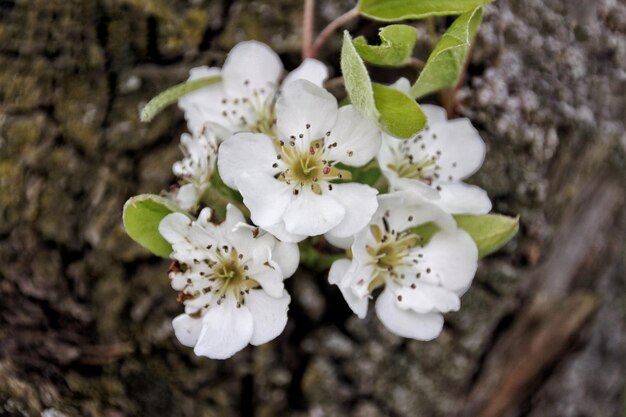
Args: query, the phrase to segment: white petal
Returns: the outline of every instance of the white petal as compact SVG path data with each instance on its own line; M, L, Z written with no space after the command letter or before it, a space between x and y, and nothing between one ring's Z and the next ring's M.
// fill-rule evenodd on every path
M287 231L292 233L310 236L316 236L327 232L337 226L344 218L346 211L342 204L332 197L323 194L319 196L306 187L301 189L300 193L294 198L285 211L283 217Z
M474 185L470 185L460 182L453 182L449 183L440 183L441 190L439 191L441 199L432 202L448 212L454 214L486 214L491 211L492 205L486 191Z
M265 292L274 297L280 297L284 290L283 278L283 274L278 263L270 259L271 253L269 247L259 247L254 252L254 260L248 272L249 276L260 284Z
M333 235L333 234L329 232L324 234L324 238L332 245L338 248L343 249L349 249L352 245L354 241L354 236L342 237L338 237Z
M245 297L245 304L250 311L254 323L252 336L250 343L256 346L266 343L272 340L282 333L287 322L287 313L289 308L290 296L285 290L279 298L271 297L262 290L253 290Z
M326 65L317 59L308 58L303 61L303 63L288 74L285 78L282 84L283 88L290 83L299 79L305 79L322 88L324 82L328 77L328 71Z
M405 93L405 94L410 95L411 85L408 79L402 77L397 80L397 81L390 85L390 87Z
M200 133L207 123L213 123L221 126L229 132L235 128L231 120L223 116L222 109L219 104L226 96L224 89L223 83L219 82L182 96L177 103L183 111L188 124L189 130L194 133ZM221 74L220 68L209 68L204 66L191 69L188 81L209 77L217 76Z
M419 105L427 118L427 125L431 126L442 123L445 123L447 120L447 114L446 110L442 107L434 105L425 104Z
M423 142L426 147L422 152L426 152L430 155L435 155L437 151L441 151L441 155L437 163L441 167L440 174L441 179L446 180L451 176L453 180L459 180L468 177L479 169L483 162L485 156L486 148L485 144L478 132L472 125L468 118L449 120L448 122L434 125L431 126L430 130L421 132L425 138ZM433 139L433 135L436 135L436 139Z
M193 318L186 314L181 314L172 320L172 324L176 337L182 345L189 347L193 347L197 342L199 336L202 329L203 320L200 318Z
M338 110L336 99L327 91L306 80L297 80L288 84L282 91L276 105L277 127L283 138L287 138L303 134L307 145L312 140L322 138L326 132L331 130L336 121Z
M223 228L225 232L231 232L238 227L240 223L245 223L245 219L241 210L232 204L228 203L226 210L226 216L224 222L220 224L220 228Z
M282 220L272 225L266 226L262 228L283 242L296 243L301 241L307 238L307 236L298 234L291 233L286 230L284 222Z
M255 174L262 173L272 176L279 171L272 166L277 162L277 152L270 138L264 134L248 133L239 133L230 137L220 145L218 155L218 166L219 174L225 184L232 188L236 188L235 180L243 173Z
M187 216L181 213L171 213L163 218L160 223L158 229L161 236L171 244L182 242L186 242L188 231L190 227L191 221Z
M278 81L283 73L283 66L279 57L271 48L264 44L256 41L246 41L238 44L230 51L222 69L223 80L225 88L229 95L237 97L251 97L251 93L253 89L266 89L276 88Z
M398 307L402 309L410 309L418 313L440 312L445 313L451 311L457 311L460 307L460 300L457 294L452 291L445 288L418 280L414 280L413 285L416 287L407 286L398 288L395 292Z
M456 224L451 215L445 212L437 206L422 198L420 195L408 190L404 190L382 195L378 197L379 207L373 219L380 219L384 216L391 230L403 231L409 228L434 221L439 226L448 229L456 229Z
M430 241L421 251L423 255L423 263L430 268L434 277L438 278L441 285L451 290L461 294L469 287L477 269L478 255L478 251L475 244L471 238L465 231L459 229L455 231L440 231L433 236Z
M176 200L180 207L186 210L190 210L196 206L199 200L199 190L192 184L185 184L177 190L176 195Z
M367 185L355 183L348 183L344 184L335 184L331 192L326 190L323 192L325 196L330 196L337 200L345 209L345 215L341 223L329 231L331 235L342 238L353 236L367 225L376 211L378 206L377 195L379 191Z
M393 293L389 289L385 289L378 297L375 307L377 315L385 327L390 331L400 336L420 340L426 341L434 339L440 334L443 327L443 318L441 314L433 313L421 314L408 310L403 310L397 307Z
M352 279L349 270L351 266L351 262L346 259L340 259L333 263L329 272L328 281L332 284L337 285L351 310L360 318L364 318L367 314L368 302L368 297L357 297L352 290L348 283Z
M328 159L344 163L351 166L362 166L368 163L375 157L379 150L381 145L381 132L375 123L362 115L353 105L347 105L340 108L338 112L337 120L331 131L331 135L324 140L326 144L337 143L337 146L330 149L328 153Z
M293 196L292 189L285 183L275 179L273 176L265 174L250 175L246 173L241 175L235 180L237 188L243 196L244 203L249 209L251 213L251 218L254 223L264 228L281 221L286 209L291 201Z
M281 242L277 242L272 252L272 258L280 267L284 278L291 277L295 272L299 264L300 256L298 245L294 243Z
M199 356L206 356L212 359L225 359L230 357L245 347L250 342L253 332L253 318L248 308L244 306L237 307L237 303L233 296L229 294L218 306L215 302L203 317L203 326L198 340L193 351Z

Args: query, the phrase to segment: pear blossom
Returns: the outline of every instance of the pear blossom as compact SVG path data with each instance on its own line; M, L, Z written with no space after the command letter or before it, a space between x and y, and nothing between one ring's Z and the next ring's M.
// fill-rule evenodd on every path
M209 208L202 209L196 221L181 213L172 213L165 217L159 225L159 232L172 246L173 251L171 257L174 261L169 273L172 287L180 292L179 299L185 306L185 313L176 317L172 323L176 337L184 346L193 347L196 355L217 359L229 358L249 344L260 345L272 340L282 332L287 322L287 314L290 297L284 288L283 280L294 273L299 263L299 255L297 244L278 242L273 236L247 224L240 210L229 204L225 221L218 225L210 222L211 212Z
M268 46L256 41L246 41L238 44L230 51L222 69L204 66L191 69L189 80L217 76L221 76L221 82L202 88L179 99L179 106L184 112L189 128L192 132L200 130L207 124L211 125L220 140L225 139L234 133L243 131L252 132L260 132L271 135L275 134L275 100L284 70L280 57ZM306 79L320 86L328 76L327 68L322 62L315 59L305 59L301 65L285 77L281 85L285 86L296 79Z
M252 221L283 241L298 242L309 236L325 234L342 238L352 236L367 224L377 207L377 190L367 185L348 182L351 178L350 172L336 165L364 166L378 153L381 141L380 132L375 123L362 116L351 104L339 108L336 99L325 90L306 80L296 80L284 87L276 103L277 136L273 138L261 133L238 133L224 141L219 147L218 168L224 183L240 192L245 205L250 209Z
M383 132L383 142L378 155L378 161L381 169L393 190L412 189L451 214L487 214L491 209L492 205L486 192L477 186L465 184L462 180L470 176L480 168L484 160L486 147L478 132L467 118L448 120L445 109L434 105L421 105L428 121L425 128L410 139L399 139ZM411 88L406 79L401 79L392 86L403 91Z
M205 128L193 136L187 133L181 134L181 148L184 158L180 161L174 163L172 169L182 185L176 190L175 199L182 208L189 211L194 209L197 205L203 193L210 185L210 181L215 167L217 156L217 144L215 136L209 128Z
M351 248L353 260L342 259L334 262L329 273L329 282L338 286L351 309L362 319L366 316L369 298L376 289L384 287L376 301L375 307L377 316L388 330L400 336L420 340L431 340L439 335L443 326L443 313L459 310L460 297L469 287L477 268L478 254L476 245L465 231L457 228L453 218L435 205L429 203L412 191L400 191L379 196L379 206L369 225L356 235ZM427 241L417 227L429 223L438 229Z

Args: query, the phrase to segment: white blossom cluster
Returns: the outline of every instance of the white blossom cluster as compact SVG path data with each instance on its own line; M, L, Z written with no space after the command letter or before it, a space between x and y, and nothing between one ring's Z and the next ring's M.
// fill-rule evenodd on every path
M174 264L168 276L186 310L172 322L179 342L194 349L196 354L218 359L228 358L249 344L258 345L276 338L285 328L290 297L282 282L294 273L299 264L298 242L310 237L323 235L328 242L347 251L349 257L334 262L328 280L339 288L350 308L362 319L366 314L369 300L376 295L375 312L384 326L396 335L419 340L431 340L442 332L443 313L459 310L461 296L469 287L477 269L478 249L468 234L459 228L451 214L486 214L492 206L484 190L462 182L482 165L486 145L467 119L447 120L444 109L428 105L421 106L429 120L426 128L408 140L391 137L351 105L339 106L335 97L322 87L328 71L320 61L310 59L283 78L284 68L278 56L266 45L256 42L241 42L230 52L223 68L194 68L189 79L220 75L222 80L180 98L190 132L180 139L185 158L172 168L182 184L174 197L181 207L192 212L198 207L216 167L224 184L240 193L253 225L248 224L240 210L229 204L225 221L218 225L211 221L211 209L205 207L195 220L182 213L169 214L160 224L159 233L172 244ZM376 162L389 185L389 193L381 194L372 186L352 181L351 167L362 167ZM408 81L401 79L393 87L407 89Z

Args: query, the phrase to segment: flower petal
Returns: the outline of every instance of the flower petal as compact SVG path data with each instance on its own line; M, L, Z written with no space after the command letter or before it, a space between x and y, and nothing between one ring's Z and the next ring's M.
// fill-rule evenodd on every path
M337 226L344 219L346 211L342 204L334 198L324 194L320 195L314 193L306 187L303 187L284 212L283 218L287 231L292 233L310 236L316 236L327 232Z
M176 337L182 345L189 347L193 347L197 342L202 329L203 321L201 318L193 318L186 314L182 314L173 319L172 324L174 331Z
M190 131L197 134L204 128L205 124L210 123L223 127L217 131L219 138L223 139L224 129L228 132L233 132L236 126L232 122L232 120L224 116L222 112L222 108L216 104L221 102L227 96L222 83L215 83L183 96L179 99L178 104L183 111ZM222 73L219 68L210 68L204 66L190 69L190 74L188 81L209 77L218 76Z
M251 218L254 223L264 228L281 221L282 217L293 198L293 194L291 188L285 183L277 180L272 176L264 173L260 174L252 175L245 173L236 178L236 185L243 197L244 204L249 208L251 214Z
M338 143L336 147L330 148L327 157L328 159L344 163L351 166L362 166L368 163L375 157L379 150L381 145L381 132L375 123L371 120L365 117L352 105L347 105L340 108L338 112L337 120L331 131L331 135L324 140L326 144Z
M437 155L438 150L441 154L437 162L441 168L439 172L440 178L444 180L459 180L468 177L478 170L483 163L486 151L486 146L479 133L472 125L469 119L461 118L438 124L433 124L428 131L421 132L424 138L422 143L425 147L419 154Z
M276 105L277 127L283 138L296 137L303 134L306 146L312 141L323 137L325 133L331 130L336 121L338 110L336 99L327 91L306 80L297 80L288 84L282 91Z
M181 213L171 213L164 217L161 221L158 228L161 236L171 244L186 242L188 231L190 227L191 221L187 216Z
M268 46L262 43L255 41L246 41L238 44L230 51L222 69L222 73L224 86L230 97L251 97L254 89L258 90L262 89L275 89L284 69L281 61L277 54Z
M264 291L273 297L280 297L284 290L283 277L282 271L277 263L270 259L271 253L270 248L266 246L261 246L254 250L253 261L248 272L249 276L260 284Z
M407 78L403 77L401 77L395 82L388 87L390 87L400 91L408 95L410 95L411 84Z
M281 220L273 225L265 226L262 228L283 242L296 243L301 241L307 238L307 236L298 234L291 233L287 231L284 222Z
M369 301L367 297L359 297L354 294L349 284L351 280L351 275L349 271L352 263L346 259L341 259L334 262L331 267L328 278L330 284L337 285L351 310L360 318L364 318L367 314L368 302Z
M444 123L448 120L447 117L447 113L444 108L439 106L426 104L419 105L427 118L427 125L432 126L438 124Z
M406 286L396 289L395 292L398 308L405 310L410 309L418 313L440 312L445 313L451 311L457 311L460 307L460 300L458 295L452 291L445 288L418 280L414 280L411 286Z
M290 83L301 78L308 81L322 88L324 82L328 77L328 70L325 64L316 59L308 58L303 61L303 63L288 74L285 78L282 85L283 88Z
M237 302L233 296L229 295L219 304L213 304L206 313L203 318L203 326L197 342L193 351L199 356L204 356L214 359L225 359L230 357L245 347L250 342L253 332L253 318L248 308L243 305L237 308Z
M290 297L285 290L280 297L276 298L270 296L262 290L253 290L245 297L245 304L251 313L254 325L250 344L257 346L269 342L281 334L284 329L288 319L287 314L289 309Z
M439 282L445 287L460 294L464 293L469 287L477 269L478 257L478 251L476 245L471 238L465 231L459 229L455 231L439 231L432 237L430 241L421 251L423 255L423 261L419 264L423 264L430 268L434 277L438 278Z
M456 224L452 216L414 192L408 190L404 190L382 195L378 197L379 207L373 218L380 219L384 216L390 229L398 231L403 231L409 228L430 222L434 222L441 227L448 229L456 229Z
M441 199L432 202L442 208L443 210L452 214L486 214L491 211L492 205L486 191L476 186L467 184L460 182L440 183L441 190L439 192Z
M220 145L218 155L218 166L219 174L226 185L232 188L236 188L235 179L239 177L243 173L255 174L262 173L272 176L278 172L278 169L272 166L278 162L277 157L277 152L270 138L264 134L252 133L239 133L230 137Z
M272 258L280 267L284 278L291 277L295 272L299 264L300 256L298 245L294 243L280 242L276 242L276 244L272 252Z
M332 245L338 248L347 250L351 247L354 241L354 236L342 237L333 236L329 231L328 233L324 234L324 239Z
M328 231L331 235L342 238L353 236L368 224L372 217L378 206L378 202L377 197L378 191L368 185L355 183L335 184L332 190L324 191L324 196L329 196L335 199L342 205L345 210L345 215L342 221L335 227Z
M177 203L185 210L189 211L194 208L197 204L199 200L199 190L192 184L185 184L177 190L175 198Z
M443 318L441 314L433 313L421 314L408 310L401 310L396 304L392 291L386 288L378 297L375 307L377 315L384 326L390 331L400 336L425 341L431 340L435 338L441 333L443 326Z

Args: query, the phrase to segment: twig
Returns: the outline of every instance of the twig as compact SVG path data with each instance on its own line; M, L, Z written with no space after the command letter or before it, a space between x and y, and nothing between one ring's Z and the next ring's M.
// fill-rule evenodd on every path
M302 53L302 60L310 56L313 39L314 24L315 8L315 0L305 0L304 4L303 23Z
M314 58L318 56L319 51L323 45L334 31L348 23L350 21L358 17L359 13L357 9L353 8L335 19L328 24L317 37L309 51L308 55L304 58Z

